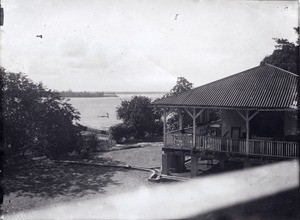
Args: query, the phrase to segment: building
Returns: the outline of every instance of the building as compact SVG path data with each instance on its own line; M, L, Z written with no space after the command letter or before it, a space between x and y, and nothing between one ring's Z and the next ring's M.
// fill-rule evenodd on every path
M177 95L164 98L152 103L156 107L164 109L164 142L162 160L162 174L168 174L171 167L179 172L185 169L184 164L186 155L191 157L191 177L198 176L198 159L217 159L222 168L227 160L234 160L243 162L244 166L248 167L256 163L266 163L274 161L295 158L299 157L299 148L298 139L299 131L297 125L297 88L299 76L274 66L267 64L262 66L258 66ZM179 112L185 111L192 118L193 124L190 128L181 128L177 131L167 131L166 121L167 113L170 109L175 109ZM212 122L209 117L212 110L220 112L220 120Z

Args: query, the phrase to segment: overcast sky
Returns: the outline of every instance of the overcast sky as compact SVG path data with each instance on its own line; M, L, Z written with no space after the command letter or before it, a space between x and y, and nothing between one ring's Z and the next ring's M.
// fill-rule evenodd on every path
M297 39L293 27L298 26L298 1L254 1L172 0L37 0L1 0L5 11L4 25L1 29L1 65L8 71L25 73L36 82L41 81L50 89L79 91L83 90L92 91L168 91L175 85L177 76L183 76L196 86L204 84L258 65L265 56L272 53L275 44L273 38L286 38L293 42ZM42 34L42 38L35 37Z

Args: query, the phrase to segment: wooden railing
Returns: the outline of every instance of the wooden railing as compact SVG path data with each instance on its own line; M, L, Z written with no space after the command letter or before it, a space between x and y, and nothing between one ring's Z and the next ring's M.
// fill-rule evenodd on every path
M249 139L249 155L258 155L284 157L294 158L299 156L299 145L297 142L275 141L265 140L261 140ZM208 150L224 152L230 152L235 153L246 154L246 139L235 139L218 137L200 136L196 136L196 149L201 150ZM193 136L190 134L166 134L166 147L178 149L191 149L193 146Z

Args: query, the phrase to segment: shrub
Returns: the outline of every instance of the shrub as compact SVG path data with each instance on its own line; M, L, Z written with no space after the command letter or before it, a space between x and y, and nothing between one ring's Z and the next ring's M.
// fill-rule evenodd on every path
M135 138L140 139L158 132L160 125L162 130L161 116L161 112L154 109L151 105L151 99L147 97L141 96L135 96L129 101L125 100L121 102L121 106L118 106L117 111L117 115L119 119L122 119L124 124L123 127L119 125L116 129L118 129L116 137L120 133L121 136L126 137L126 134L129 134Z
M83 150L90 152L93 152L97 150L100 144L100 141L96 134L90 133L91 134L84 135L83 138Z
M129 140L134 134L134 128L132 126L122 123L110 127L110 132L111 138L115 140L117 143L121 143Z

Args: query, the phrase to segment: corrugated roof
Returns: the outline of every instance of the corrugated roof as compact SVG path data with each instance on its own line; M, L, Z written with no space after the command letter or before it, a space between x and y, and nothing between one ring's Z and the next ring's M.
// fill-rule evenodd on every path
M298 75L297 75L274 66L267 64L268 65L258 66L230 76L213 82L193 89L175 96L166 97L155 102L152 104L159 106L178 106L209 107L240 108L281 109L296 108Z

